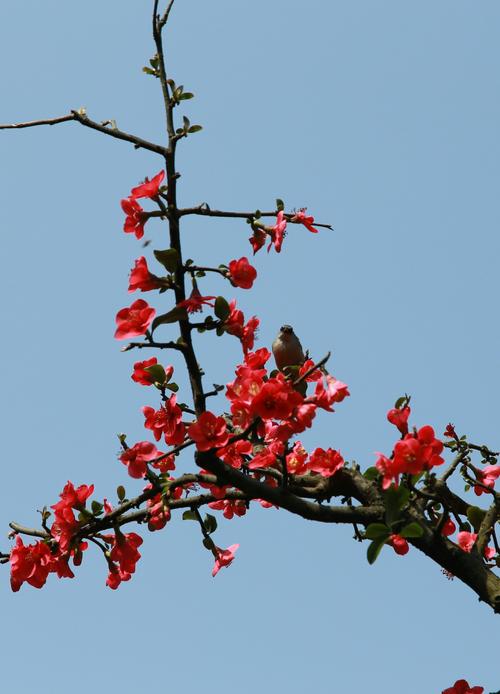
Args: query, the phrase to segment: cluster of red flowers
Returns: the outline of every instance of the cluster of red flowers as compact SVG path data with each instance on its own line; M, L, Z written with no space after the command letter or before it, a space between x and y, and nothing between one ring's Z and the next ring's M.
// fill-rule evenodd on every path
M382 486L386 490L393 482L398 486L400 475L404 473L412 475L416 475L429 470L444 463L444 459L441 455L443 448L443 443L435 437L434 429L429 424L408 434L408 419L411 409L407 406L400 410L394 409L389 411L388 418L391 423L395 424L404 437L396 443L390 458L379 452L376 466L383 477Z
M133 188L128 198L121 200L121 206L126 215L124 226L125 233L134 233L137 239L141 239L144 234L144 226L148 218L142 207L136 200L144 197L152 199L156 199L159 194L161 185L166 173L162 170L150 180L146 179L145 183Z

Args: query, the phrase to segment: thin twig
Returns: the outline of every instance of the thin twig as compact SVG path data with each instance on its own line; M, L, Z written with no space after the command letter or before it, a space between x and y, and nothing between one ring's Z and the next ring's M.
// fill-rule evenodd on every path
M230 211L214 210L205 204L199 206L188 208L180 208L178 211L179 217L187 215L197 215L224 218L231 218L254 219L262 217L276 217L279 211L256 211L246 212ZM294 213L286 213L284 215L288 222L301 225L301 221L293 221ZM314 226L333 230L332 225L323 223L314 222Z

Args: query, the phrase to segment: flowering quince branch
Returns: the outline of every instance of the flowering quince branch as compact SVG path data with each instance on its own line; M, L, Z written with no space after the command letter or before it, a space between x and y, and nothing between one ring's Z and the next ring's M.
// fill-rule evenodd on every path
M317 223L303 208L287 211L279 199L273 211L236 212L211 209L207 204L184 208L177 207L176 144L202 129L184 117L178 124L175 113L184 100L194 97L168 75L162 37L174 3L170 0L160 15L159 0L154 0L152 27L156 52L145 72L158 80L162 91L167 142L160 146L117 129L112 122L96 123L81 110L59 118L0 126L3 130L74 121L162 156L161 169L132 188L121 204L125 216L124 233L141 240L146 223L156 217L168 228L169 247L154 250L154 259L166 272L151 271L144 255L137 258L130 273L128 292L154 292L173 299L160 309L139 298L117 312L115 338L126 340L141 337L143 341L128 341L121 351L140 349L174 350L182 354L189 379L191 403L180 397L173 366L160 363L156 356L134 363L131 380L159 395L157 408L147 405L141 409L149 438L129 445L121 434L119 464L142 488L129 498L122 484L116 489L117 502L92 500L94 485L76 485L68 481L50 512L43 509L41 529L10 523L15 545L9 553L0 553L0 563L10 563L12 589L17 592L25 582L40 589L51 573L72 579L91 541L103 552L108 573L106 583L112 590L131 578L140 557L141 536L124 528L139 525L153 533L166 527L175 511L181 510L183 520L194 520L201 529L203 546L214 556L213 576L234 561L238 543L223 549L215 544L216 515L200 513L204 506L228 520L246 515L258 504L268 509L277 508L321 523L354 524L357 539L367 542L367 559L372 564L386 546L403 557L413 545L470 588L496 612L500 612L499 544L494 530L500 517L500 501L494 487L500 475L497 452L458 436L450 424L440 440L431 425L409 428L410 398L403 395L386 416L399 433L390 454L378 453L374 465L362 472L358 465L348 465L338 450L318 447L309 453L297 437L312 426L320 410L330 412L349 395L348 387L324 368L331 354L315 362L307 357L272 371L266 366L272 354L264 347L254 350L259 320L255 315L247 320L235 301L198 287L209 272L222 275L235 289L251 290L258 273L245 255L212 268L183 258L180 222L187 215L246 220L251 233L249 240L254 256L261 248L280 253L285 246L288 225L303 227L312 234L331 225ZM225 390L228 411L219 415L206 409L206 401L224 388L205 391L192 337L193 331L213 331L222 339L236 338L242 346L242 359ZM469 687L467 680L458 680L445 694L481 694L482 687ZM193 449L197 472L178 471L183 451ZM436 475L447 451L455 456L443 474ZM178 329L169 341L157 341L155 332ZM464 497L448 486L458 478L465 484ZM489 494L487 509L476 504L474 499ZM204 320L190 321L191 314L205 312ZM22 536L37 540L25 545ZM156 210L143 209L152 203Z

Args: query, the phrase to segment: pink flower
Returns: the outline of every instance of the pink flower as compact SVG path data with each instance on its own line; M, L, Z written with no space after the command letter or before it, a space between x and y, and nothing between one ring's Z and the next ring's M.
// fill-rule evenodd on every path
M397 534L391 534L388 539L388 544L390 544L398 555L405 555L409 551L409 547L408 542L404 538Z
M135 199L146 197L147 198L154 198L158 197L160 186L165 176L165 171L162 170L150 180L146 177L145 182L136 187L133 188L129 197Z
M442 535L447 537L453 534L456 530L456 526L454 522L449 518L444 522L441 532Z
M460 531L457 536L457 542L460 548L465 552L470 553L475 545L477 538L477 534L464 531ZM491 547L486 547L484 551L484 555L487 560L491 559L496 556L496 550Z
M158 278L149 271L145 257L141 256L140 258L136 259L134 267L130 272L129 285L128 289L129 293L138 290L144 292L161 287L161 283Z
M375 454L379 456L376 461L375 466L382 476L383 477L382 484L382 489L387 490L393 481L397 487L399 483L399 476L402 471L400 466L394 459L390 459L380 452Z
M275 250L279 253L281 249L287 225L287 221L282 210L277 213L276 224L272 227L271 232L271 241L268 247L268 253L274 243Z
M307 208L301 208L294 216L291 220L293 222L297 222L303 224L309 231L316 234L319 230L312 226L314 222L314 216L306 216L305 212Z
M147 220L147 216L139 203L133 198L121 199L121 206L126 215L123 229L125 233L134 233L137 239L141 239L144 235L144 226Z
M217 555L214 566L212 570L212 575L214 578L221 568L228 566L231 564L235 557L234 558L235 553L239 547L239 544L234 544L224 550L217 547L216 549Z
M243 257L238 260L232 260L229 264L229 279L233 285L244 289L248 289L252 287L253 283L257 276L257 272L253 266L248 261L247 257Z
M117 313L116 318L117 327L115 334L115 339L124 339L145 334L154 318L156 312L154 308L150 307L148 303L142 299L138 299L128 307L122 309Z

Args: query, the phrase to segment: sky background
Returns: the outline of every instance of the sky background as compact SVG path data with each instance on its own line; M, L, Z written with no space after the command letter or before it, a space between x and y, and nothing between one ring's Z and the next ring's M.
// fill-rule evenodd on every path
M258 346L270 346L280 324L290 323L316 360L332 349L331 372L350 386L351 395L332 416L323 412L302 439L307 448L332 446L364 467L374 464L374 451L390 452L396 436L384 415L401 393L412 393L413 425L433 424L439 435L450 420L473 441L498 449L499 342L498 297L500 146L499 3L495 0L386 1L176 0L166 40L169 74L197 96L180 110L205 129L178 145L179 204L238 209L272 208L277 196L290 208L307 206L316 219L335 226L316 235L293 226L279 255L262 251L254 258L259 277L250 293L211 277L199 285L203 293L235 297L246 314L261 318ZM105 587L106 567L96 547L89 549L74 581L50 578L41 592L25 585L17 595L10 592L7 567L3 567L0 647L4 690L18 694L83 694L93 685L130 694L140 690L230 693L327 691L436 694L462 676L492 692L500 688L497 617L457 580L448 582L437 567L415 549L402 559L386 548L373 567L366 562L366 546L352 542L352 529L311 523L283 512L258 508L243 518L220 522L216 543L241 545L233 566L211 579L212 558L202 547L197 526L176 518L160 533L147 534L134 578L114 592ZM136 353L123 354L113 337L115 313L139 296L127 295L127 276L135 258L167 246L165 229L157 220L147 225L148 250L123 230L119 201L143 178L161 169L161 158L69 122L55 127L0 132L3 296L2 383L1 551L8 551L8 521L37 524L37 508L55 503L66 481L96 484L95 498L115 500L115 487L123 482L131 495L142 488L117 460L117 432L127 432L130 442L145 439L141 405L157 405L155 394L129 380ZM150 30L150 2L29 0L0 7L0 123L60 116L84 105L94 120L116 119L119 128L161 143L164 139L160 84L140 71L154 53ZM251 254L246 223L235 220L188 219L183 225L184 254L207 266ZM229 382L242 353L237 339L210 335L195 338L208 384ZM162 312L171 306L170 295L142 295ZM224 410L224 397L209 403L216 412ZM188 455L177 469L191 469ZM167 325L157 335L170 339Z

